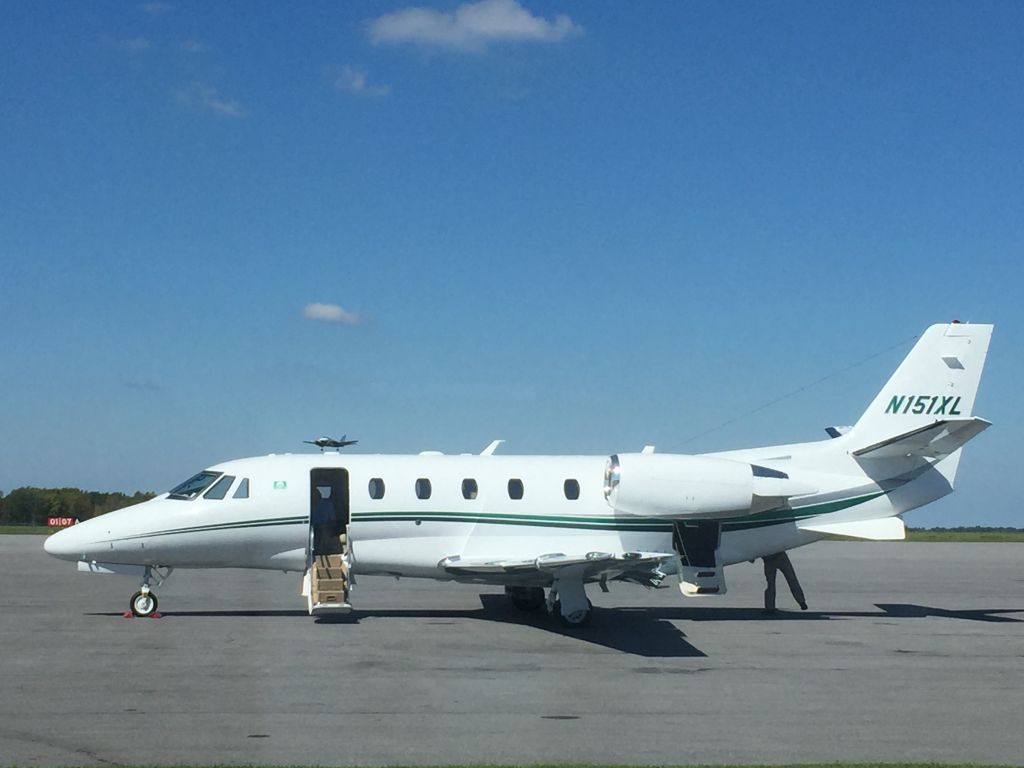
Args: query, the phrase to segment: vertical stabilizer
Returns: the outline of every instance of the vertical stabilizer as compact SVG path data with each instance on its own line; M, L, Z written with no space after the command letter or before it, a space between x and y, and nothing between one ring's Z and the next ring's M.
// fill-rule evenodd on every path
M971 416L993 328L992 324L935 324L927 329L849 433L848 439L855 448L867 446L929 425L944 419L964 419Z

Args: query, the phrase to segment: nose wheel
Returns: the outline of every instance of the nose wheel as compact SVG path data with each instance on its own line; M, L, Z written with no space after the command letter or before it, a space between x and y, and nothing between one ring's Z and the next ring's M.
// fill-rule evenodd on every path
M146 588L146 589L135 592L130 599L130 609L133 616L140 617L148 617L156 612L158 605L157 596Z
M141 587L131 596L129 605L131 616L138 617L151 617L156 614L158 605L157 596L151 590L150 582L155 576L158 587L170 576L173 568L168 567L163 570L154 566L148 566L144 569Z

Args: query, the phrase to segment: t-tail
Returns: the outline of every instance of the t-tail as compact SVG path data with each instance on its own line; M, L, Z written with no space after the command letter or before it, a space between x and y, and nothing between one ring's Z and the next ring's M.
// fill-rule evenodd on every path
M973 415L975 400L987 353L993 326L955 323L929 326L852 429L835 431L833 444L841 458L835 468L852 458L858 467L882 493L880 497L869 491L869 502L798 522L801 530L871 539L903 539L906 533L900 516L904 513L939 499L952 491L963 445L991 424Z
M993 325L952 323L929 327L845 438L851 454L865 463L924 460L930 463L948 458L970 439L988 427L990 423L973 415L974 405L993 329ZM952 483L958 457L953 457L944 468L948 481Z

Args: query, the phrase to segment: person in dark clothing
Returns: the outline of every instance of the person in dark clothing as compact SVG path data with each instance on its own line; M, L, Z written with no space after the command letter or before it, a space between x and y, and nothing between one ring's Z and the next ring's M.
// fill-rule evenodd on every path
M319 555L333 554L337 547L337 518L335 509L329 498L330 493L329 489L319 489L320 497L313 511L314 554Z
M808 609L804 594L787 553L783 552L763 557L764 572L767 584L764 596L764 613L776 613L776 574L780 570L785 578L794 598L802 610Z

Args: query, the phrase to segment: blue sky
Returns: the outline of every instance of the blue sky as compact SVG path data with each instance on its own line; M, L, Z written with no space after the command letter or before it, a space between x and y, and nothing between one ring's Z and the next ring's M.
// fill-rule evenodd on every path
M956 318L997 324L976 411L996 423L964 453L957 494L909 517L911 524L1022 524L1019 458L1024 216L1024 10L1018 3L515 3L211 3L7 3L0 36L0 490L28 484L110 490L163 489L219 459L300 449L304 437L347 433L369 452L476 451L497 436L508 439L507 452L612 453L655 443L663 451L696 452L820 438L824 426L853 422L926 325ZM862 360L857 367L737 421L743 414Z

